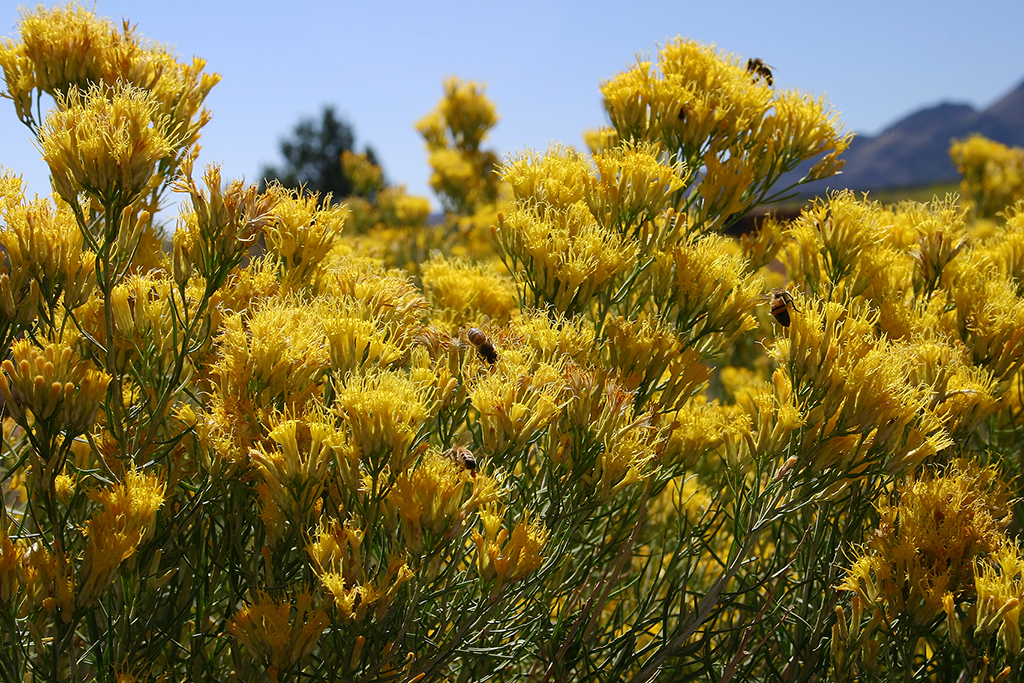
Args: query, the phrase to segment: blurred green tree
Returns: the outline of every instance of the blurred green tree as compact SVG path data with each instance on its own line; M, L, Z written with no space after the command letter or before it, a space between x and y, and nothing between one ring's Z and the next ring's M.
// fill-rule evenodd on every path
M324 107L319 121L311 117L301 119L288 137L281 140L280 149L285 161L281 166L265 167L262 172L263 186L275 179L288 188L304 187L307 191L318 192L322 196L331 192L333 203L354 195L362 196L353 180L344 173L341 162L342 153L354 150L355 136L352 125L337 116L333 106L329 105ZM373 149L367 146L365 152L367 159L375 165L379 166Z

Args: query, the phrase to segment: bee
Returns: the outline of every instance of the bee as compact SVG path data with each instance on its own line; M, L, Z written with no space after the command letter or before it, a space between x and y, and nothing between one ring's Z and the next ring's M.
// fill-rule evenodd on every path
M747 63L747 71L764 79L768 86L773 86L773 79L772 68L759 58L750 58Z
M441 455L462 467L474 477L476 476L477 468L477 462L473 453L465 447L457 446L446 451Z
M478 328L472 327L467 332L467 337L471 344L476 348L478 352L489 364L493 365L497 360L497 353L493 345L490 340L484 332Z
M772 314L783 327L788 327L791 321L790 312L790 307L799 313L799 309L796 306L792 296L787 290L777 290L771 295L770 302L770 309Z

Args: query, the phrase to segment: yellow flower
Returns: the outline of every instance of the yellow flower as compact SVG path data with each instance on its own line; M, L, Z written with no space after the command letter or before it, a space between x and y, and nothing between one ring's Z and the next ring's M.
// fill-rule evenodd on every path
M735 252L735 244L724 237L709 235L683 242L658 255L649 272L644 275L644 294L649 292L657 305L660 318L670 323L680 332L683 345L704 352L714 349L756 326L750 311L762 297L763 278L748 271L746 259Z
M18 51L31 66L31 86L54 96L67 92L72 86L83 89L102 80L106 55L119 39L116 30L111 21L99 19L76 3L48 10L40 5L34 13L23 8L19 25L22 42L19 44L4 38L3 47L9 51ZM11 75L4 63L9 85Z
M77 487L77 477L67 474L65 469L65 471L57 475L54 480L54 487L57 500L62 504L66 506L70 503L71 499L74 494Z
M529 366L510 348L503 351L504 360L495 365L493 371L478 375L470 385L469 394L473 406L479 413L484 450L490 455L498 459L519 454L526 445L536 439L562 412L561 395L563 386L562 365L542 363L534 367Z
M483 578L495 581L491 591L492 596L498 595L505 586L521 579L540 568L544 559L542 552L551 533L542 525L532 519L529 512L524 513L510 533L507 528L502 528L504 513L495 504L483 507L480 517L484 527L484 535L474 531L473 540L477 549L477 570Z
M843 284L843 294L850 297L863 293L871 284L876 275L884 269L885 261L866 257L870 252L885 248L883 241L886 235L886 216L879 204L857 201L850 190L831 195L827 201L817 201L792 224L789 233L792 240L785 253L788 272L818 296L836 298L832 293Z
M269 493L279 507L290 514L297 521L301 521L313 508L323 489L329 467L344 447L344 435L338 432L326 414L313 411L300 419L285 419L280 415L270 426L269 439L278 446L270 450L261 445L249 453L269 488Z
M397 323L388 320L382 311L376 310L368 303L349 297L322 296L308 304L314 316L320 319L327 342L331 369L343 376L355 370L372 367L387 368L401 366L408 358L410 340L406 331L397 329Z
M344 618L360 623L368 614L375 613L378 618L382 617L393 603L401 586L415 576L404 558L393 554L387 558L387 563L372 563L363 555L362 548L364 533L352 519L342 525L334 519L318 524L312 541L306 549L313 563L314 570L327 592L333 597L335 606Z
M385 269L374 259L362 258L336 250L325 259L323 277L316 290L318 294L329 294L342 299L351 298L365 305L366 316L381 320L382 325L388 326L393 337L392 341L400 346L407 346L417 337L422 329L425 316L430 307L419 288L410 279L407 272L391 269Z
M463 259L447 259L437 256L421 266L420 272L426 297L433 305L436 320L443 323L443 327L454 333L463 328L469 327L485 317L500 325L507 324L512 311L516 308L514 282L505 275L500 274L496 268L485 264L475 264Z
M601 382L591 373L570 365L565 374L567 403L564 413L566 419L551 429L546 453L550 461L565 473L566 477L579 481L600 500L606 500L624 488L647 478L653 471L652 464L657 454L655 444L657 434L651 423L652 414L640 412L634 408L635 393L624 390L613 378Z
M13 542L8 533L9 521L5 506L0 512L0 605L7 605L19 592L23 583L21 567L29 544L23 539Z
M618 146L620 141L617 131L613 128L609 127L603 127L596 129L589 129L583 132L583 136L584 142L592 155L596 155Z
M1024 198L1024 149L1017 147L1012 148L974 133L965 140L954 140L949 151L954 164L963 177L960 188L963 195L970 199L978 217L992 218L1005 208Z
M276 681L280 672L303 659L313 651L321 634L330 622L325 613L313 607L313 595L303 592L294 597L274 598L260 591L251 603L247 603L229 620L228 630L244 647L247 653L266 668L272 680Z
M134 554L139 545L154 533L156 513L163 504L166 485L154 474L130 468L122 482L89 494L91 498L102 505L102 510L94 515L85 528L88 540L79 573L81 586L77 600L80 606L85 607L94 603L111 583L120 564Z
M1024 202L1019 202L1003 212L1006 218L1005 226L997 238L993 239L989 245L993 253L993 259L1002 273L1013 280L1016 284L1016 292L1018 296L1024 296Z
M414 551L423 551L426 531L428 544L442 539L447 543L459 537L470 513L481 506L498 500L501 489L493 478L479 472L472 476L464 467L434 451L429 451L417 467L398 476L388 496L388 502L403 521L402 532L408 547ZM466 495L466 482L472 482L471 493Z
M26 289L34 280L46 304L52 309L63 292L66 304L71 308L81 305L88 296L95 282L95 262L93 253L83 251L83 236L69 207L61 201L55 207L50 201L38 198L30 202L25 202L21 178L5 172L0 178L0 214L5 225L0 231L0 241L6 253L9 267L9 287L16 291ZM15 317L12 311L5 313L10 317Z
M206 62L196 57L188 64L180 63L164 46L147 42L126 21L121 31L108 19L98 17L75 2L51 9L40 6L33 12L23 10L19 26L21 43L0 38L0 64L20 119L34 128L31 95L45 92L56 98L99 84L113 86L119 82L150 91L158 103L160 113L168 117L172 128L180 133L180 148L191 148L199 138L199 130L209 121L211 114L201 107L210 90L219 80L219 75L202 73Z
M740 428L735 418L731 416L718 405L694 400L686 403L677 411L666 416L665 425L662 429L663 437L657 444L658 461L661 466L669 471L675 471L680 468L692 468L706 456L721 448L728 435L732 435L734 439L740 434Z
M700 362L699 354L693 349L684 349L680 343L676 329L659 319L643 313L635 320L626 320L621 316L609 322L606 329L608 343L606 347L611 365L627 390L638 392L638 403L643 405L656 396L655 401L664 409L690 397L710 378L711 369Z
M1024 364L1024 298L1017 296L1015 284L995 272L982 261L983 257L970 253L955 262L957 274L946 290L955 307L952 323L953 329L970 351L972 364L987 368L997 382L1007 379Z
M436 109L417 124L417 128L425 140L430 153L429 162L432 168L430 183L450 211L463 215L472 215L483 205L495 203L499 193L498 178L492 173L498 164L498 158L492 151L480 149L488 132L498 121L495 105L484 95L484 86L474 82L463 83L460 79L453 77L444 82L444 94Z
M588 187L594 182L593 171L586 156L559 145L552 145L545 154L528 151L512 156L501 169L503 179L510 185L517 200L535 201L562 211L583 200Z
M401 472L411 464L415 454L412 447L424 423L431 418L434 406L429 388L418 385L404 375L392 372L372 370L364 375L350 375L338 390L333 408L344 420L353 446L372 472L379 474L388 465L392 472Z
M538 360L544 362L553 362L564 356L570 357L573 361L582 366L591 365L595 362L599 350L596 346L596 333L593 322L584 317L570 319L563 316L534 309L523 310L511 323L511 332L524 337L523 342L540 353Z
M256 484L256 492L259 500L260 518L266 530L268 544L272 547L276 545L286 529L287 521L284 511L277 502L280 497L279 492L271 493L270 485L265 481Z
M174 279L182 286L187 280L193 268L207 281L207 287L211 292L219 288L230 271L261 233L278 219L273 211L282 197L281 191L260 193L256 185L245 187L241 181L236 180L223 187L220 166L208 165L203 178L207 191L200 190L192 177L193 156L183 161L174 189L190 196L192 212L182 212L174 237Z
M73 90L57 98L57 108L49 114L39 133L39 143L45 160L50 167L54 188L59 196L80 213L79 194L84 191L106 205L120 211L150 187L158 162L172 154L180 139L167 117L159 113L158 104L150 93L132 86L120 85L109 88L97 84L84 92ZM112 225L106 225L107 234L100 236L103 242L113 242Z
M665 158L685 163L695 173L685 181L685 190L696 186L696 192L678 192L674 198L674 209L683 211L685 199L690 208L690 232L719 231L754 204L782 195L787 190L772 192L772 187L786 173L795 169L804 160L822 157L797 184L833 175L843 167L838 155L848 147L851 136L843 133L823 99L812 98L795 91L776 92L760 78L754 77L736 56L717 51L713 46L678 38L659 48L657 65L641 59L632 67L601 86L610 120L620 140L653 143Z
M895 501L879 505L881 521L866 547L860 550L838 589L856 593L867 605L881 604L891 620L898 618L910 620L917 625L924 625L946 610L944 603L946 592L957 593L971 588L977 559L1000 548L1005 538L1002 528L1009 519L1009 487L999 479L996 469L956 460L942 473L929 472L919 479L911 478L898 487Z
M315 385L329 368L329 354L324 345L324 333L315 312L298 302L285 297L268 300L244 317L236 314L224 320L219 356L212 369L222 395L254 400L261 406L272 405L276 397L282 397L284 405L297 406L309 401L315 390Z
M511 209L507 215L500 215L496 234L503 256L517 280L525 286L526 304L533 306L551 305L556 312L569 316L587 309L596 295L609 292L617 281L632 269L636 259L637 245L625 240L616 233L600 225L583 202L578 202L561 211L549 208L542 210L526 205Z
M272 193L280 195L280 199L274 206L273 213L277 220L270 223L266 231L267 250L278 258L283 271L283 281L292 287L299 287L308 284L320 262L325 258L339 238L349 213L345 205L331 205L329 195L322 199L314 194L308 194L276 188Z
M823 158L811 168L807 175L807 180L816 180L838 174L845 162L837 157L849 147L853 134L842 132L837 114L829 110L825 98L816 98L794 90L787 90L776 94L772 101L772 113L765 121L761 134L764 139L770 139L785 161L776 172L781 171L794 161L803 161L824 154ZM763 177L771 172L765 169L758 176Z
M110 376L79 358L69 346L60 342L53 342L39 349L31 340L25 339L15 343L12 349L12 359L3 361L0 377L0 390L6 402L7 408L21 425L29 428L27 413L31 413L33 422L44 422L58 415L65 428L72 434L80 434L90 427L105 395Z
M971 365L965 357L965 349L940 342L920 342L896 346L892 350L894 358L905 359L910 373L909 379L911 383L929 387L931 393L928 406L942 421L950 435L957 441L967 439L981 422L1001 408L997 388L990 373L983 368Z
M78 313L81 327L92 339L114 352L113 370L124 372L141 357L154 368L163 368L170 373L180 348L181 339L177 336L175 310L181 311L181 296L174 283L164 271L155 270L148 273L129 275L113 287L109 304L113 320L113 339L107 340L105 323L106 305L101 292L97 289ZM195 300L188 300L189 305L195 307Z
M354 194L364 197L369 196L383 189L384 183L382 169L370 160L367 154L359 154L347 149L341 155L342 172L352 183Z
M977 595L977 605L973 612L975 634L983 636L996 633L1009 654L1014 657L1019 656L1022 647L1021 630L1021 609L1024 602L1024 559L1021 555L1019 545L1014 542L1006 542L983 560L974 564L974 585Z
M948 196L944 201L936 200L927 205L906 202L897 207L898 216L913 229L917 238L910 252L916 266L915 281L915 290L930 295L940 285L945 268L965 247L968 239L965 228L966 211L957 206L954 198Z
M59 612L64 623L70 622L76 601L75 590L75 582L70 560L67 556L51 553L41 542L35 542L24 550L22 569L24 573L24 586L29 609L42 608L51 614Z
M607 227L613 227L622 235L638 236L641 227L661 214L672 205L673 195L686 185L687 171L681 164L668 165L658 162L658 149L647 143L626 143L592 156L599 176L589 182L585 198L591 213ZM664 246L665 240L657 237L645 240L646 252L657 246Z

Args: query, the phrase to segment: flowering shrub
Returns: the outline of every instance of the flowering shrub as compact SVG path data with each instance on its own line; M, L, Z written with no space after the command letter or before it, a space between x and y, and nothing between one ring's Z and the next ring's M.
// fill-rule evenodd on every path
M195 180L195 144L209 115L202 102L218 78L76 5L24 12L18 38L0 42L6 92L52 169L54 196L29 200L12 172L0 175L0 393L4 399L0 538L0 676L5 680L616 680L876 678L1005 680L1019 664L1022 566L1011 481L1021 473L1024 345L1024 206L1003 207L1002 222L982 237L956 199L885 206L841 192L814 201L792 222L769 221L741 239L724 232L748 209L839 171L849 138L824 100L774 88L764 66L679 38L601 85L611 126L588 133L589 154L558 145L505 159L481 147L498 115L478 84L449 81L438 109L419 123L447 217L428 227L426 200L383 185L381 171L357 154L338 160L366 197L343 202L223 179L214 165ZM168 191L185 198L166 244ZM787 173L809 163L810 172L786 188ZM44 117L39 94L56 102Z
M974 133L965 140L954 140L950 150L950 156L962 176L961 191L972 204L978 216L982 218L993 218L1006 207L1024 198L1024 149L1017 147L1012 148Z

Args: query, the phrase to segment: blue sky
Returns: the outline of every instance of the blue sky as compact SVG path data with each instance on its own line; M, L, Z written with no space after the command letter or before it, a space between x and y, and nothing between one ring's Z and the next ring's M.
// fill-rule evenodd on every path
M116 21L127 17L145 37L173 45L180 57L202 56L223 79L207 101L215 116L203 133L201 162L221 161L226 176L256 180L263 166L279 162L278 143L302 116L316 115L329 103L354 126L358 147L373 146L389 180L437 202L429 187L426 154L413 124L437 104L444 78L451 75L484 82L501 118L488 143L500 153L546 148L552 140L582 147L581 131L604 123L598 84L628 67L638 53L651 54L668 38L685 35L744 57L759 57L774 67L776 85L826 95L849 130L873 135L914 109L946 101L986 107L1024 80L1024 63L1019 54L1024 1L1011 0L950 1L916 2L863 0L859 2L634 1L540 2L529 0L434 2L397 1L361 2L174 0L170 2L95 0L95 11ZM0 100L0 164L23 174L31 192L49 193L46 168L8 100ZM0 35L16 37L17 3L5 0L0 5Z

